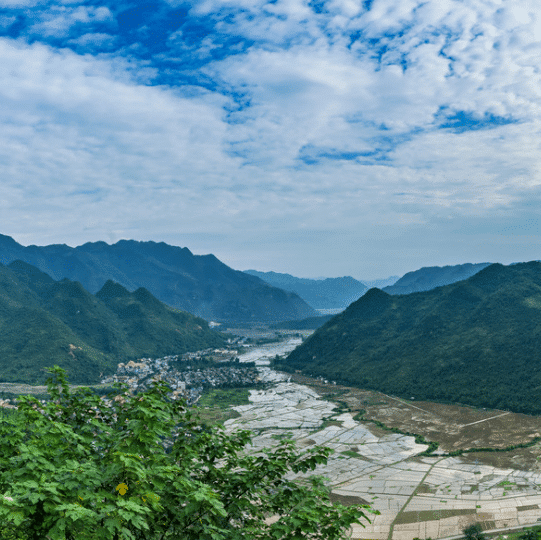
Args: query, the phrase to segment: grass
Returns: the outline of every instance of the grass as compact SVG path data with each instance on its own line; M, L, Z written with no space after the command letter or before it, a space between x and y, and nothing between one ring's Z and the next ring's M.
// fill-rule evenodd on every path
M446 509L442 510L427 510L404 512L398 515L395 524L407 524L428 521L433 521L456 516L474 514L477 512L473 509Z
M539 535L541 534L541 526L534 526L532 527L526 527L522 530L513 531L509 531L505 533L505 540L519 540L521 536L523 536L528 530L532 530ZM500 535L496 537L496 540L504 540L504 535Z
M237 418L241 416L239 413L231 409L230 410L218 408L210 408L208 409L201 409L197 410L196 414L199 421L205 424L210 425L224 424L226 420Z
M330 426L333 426L342 427L342 422L336 420L335 421L334 416L323 420L323 421L320 427L320 431Z
M337 502L345 506L362 505L370 504L369 502L357 496L345 495L337 494L331 491L330 496L331 502L335 503Z
M342 455L354 458L361 458L362 460L362 456L361 456L356 452L352 450L348 450L341 452ZM372 478L372 477L373 476L369 477Z
M209 389L205 391L199 400L196 407L196 413L201 422L212 425L221 424L230 419L237 418L242 416L231 408L235 406L249 404L249 388L241 387L243 388L229 388L225 389L219 388Z
M242 387L244 388L229 388L225 389L221 388L215 388L206 390L199 400L197 406L200 408L208 407L217 408L227 408L234 406L249 404L249 389Z

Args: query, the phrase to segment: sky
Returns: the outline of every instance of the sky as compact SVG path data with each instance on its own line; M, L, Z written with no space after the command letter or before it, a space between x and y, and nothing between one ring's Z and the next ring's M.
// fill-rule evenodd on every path
M514 262L541 259L541 7L536 0L234 0L86 1L0 0L0 231L24 245L62 243L74 246L90 241L151 240L187 247L195 254L212 253L234 269L285 272L301 277L333 277L350 275L358 279L378 279L428 266L482 262Z

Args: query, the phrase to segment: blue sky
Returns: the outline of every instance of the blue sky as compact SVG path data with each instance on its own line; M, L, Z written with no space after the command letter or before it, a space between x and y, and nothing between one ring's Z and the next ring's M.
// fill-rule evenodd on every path
M122 238L162 241L189 248L195 253L213 253L233 268L282 271L303 277L351 275L364 280L400 274L425 266L488 261L507 263L541 258L540 214L541 198L541 7L533 0L498 1L486 0L313 0L89 1L0 0L0 217L1 231L23 244L114 242Z

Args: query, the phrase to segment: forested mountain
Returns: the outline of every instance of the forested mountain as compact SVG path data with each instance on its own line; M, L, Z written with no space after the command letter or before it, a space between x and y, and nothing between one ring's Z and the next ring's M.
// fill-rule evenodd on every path
M321 375L334 380L409 398L454 402L537 414L541 414L541 266L538 261L507 266L496 264L490 265L466 280L429 291L401 296L392 296L378 289L373 289L317 330L284 361L282 367L287 370L301 370L306 374Z
M36 268L22 261L15 261L8 266L0 265L0 382L23 382L31 384L43 383L47 377L42 368L56 364L66 369L72 382L88 384L99 382L100 373L106 374L114 372L118 363L143 357L157 357L224 345L223 335L210 329L207 322L190 314L169 307L159 301L142 287L131 293L123 287L109 280L95 296L86 291L80 283L66 279L56 281Z
M0 262L6 265L18 259L35 266L56 280L64 278L80 282L86 290L95 293L110 279L132 291L143 286L162 302L209 320L233 322L294 320L317 315L318 314L297 295L269 285L258 278L230 268L212 255L199 256L191 254L190 250L162 243L122 240L112 245L102 242L88 243L75 248L64 245L34 246L24 247L8 236L0 235Z
M329 278L319 280L303 278L298 278L288 274L272 272L261 272L254 270L247 270L246 273L260 278L269 284L287 291L295 292L312 307L316 309L334 309L344 308L364 294L367 288L364 284L351 277Z
M465 264L441 267L424 267L418 270L407 273L392 285L384 287L382 290L392 295L405 294L409 294L415 292L427 291L437 287L451 284L469 278L492 263L479 263L475 264L467 263Z

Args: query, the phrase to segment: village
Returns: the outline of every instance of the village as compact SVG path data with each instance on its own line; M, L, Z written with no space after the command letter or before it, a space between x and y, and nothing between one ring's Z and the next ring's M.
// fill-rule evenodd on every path
M184 398L189 405L196 403L202 394L205 388L255 386L261 383L260 374L253 364L241 364L236 356L239 351L235 349L206 349L204 350L154 359L148 358L142 358L135 362L119 363L115 374L102 379L101 384L109 384L120 382L127 384L130 391L135 393L144 391L150 387L153 381L161 380L167 383L172 390L172 399Z

